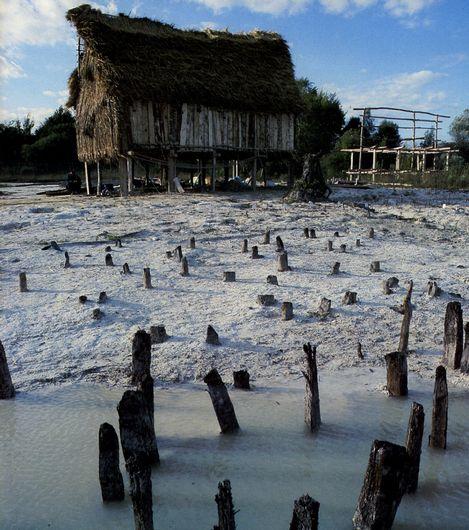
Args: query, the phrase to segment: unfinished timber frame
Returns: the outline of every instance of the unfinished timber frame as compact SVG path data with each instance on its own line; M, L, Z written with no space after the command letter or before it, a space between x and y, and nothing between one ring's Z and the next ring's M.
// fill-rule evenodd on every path
M444 157L444 170L448 172L450 155L459 151L448 147L440 147L438 136L443 119L451 118L449 116L422 111L404 109L382 106L384 107L360 107L352 109L361 112L360 119L360 146L356 148L345 148L340 151L350 153L350 165L347 174L350 178L359 177L364 174L372 176L373 182L376 174L423 173L437 171L437 158ZM402 142L410 142L410 146L388 147L373 146L369 147L364 146L365 121L368 118L398 122L399 131L404 130L411 131L411 137L402 138ZM426 147L417 147L417 141L426 138L418 135L421 130L433 131L433 145ZM394 155L394 166L387 170L379 167L379 157L386 154ZM364 154L372 154L371 168L363 168ZM385 115L388 111L397 113L393 116ZM411 161L406 163L408 167L404 168L404 160ZM377 111L379 115L372 114ZM401 126L400 122L404 122Z
M301 111L301 98L295 80L289 48L284 39L276 33L257 31L235 34L224 31L181 30L173 26L149 19L107 15L86 5L69 10L66 17L76 28L78 36L78 65L69 80L70 97L68 105L76 109L78 158L85 163L86 189L90 193L89 165L105 161L119 161L122 194L132 191L135 161L160 164L169 192L176 189L178 168L191 167L191 181L196 171L205 188L207 179L214 191L218 167L224 165L224 179L238 175L238 162L248 160L252 168L251 183L254 189L261 162L274 153L290 156L294 149L295 116Z

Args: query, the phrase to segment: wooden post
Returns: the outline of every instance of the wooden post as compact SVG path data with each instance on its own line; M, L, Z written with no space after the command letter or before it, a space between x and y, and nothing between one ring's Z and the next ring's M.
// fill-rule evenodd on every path
M96 164L97 178L97 182L96 195L99 196L100 196L101 184L101 176L100 163L98 160Z
M343 298L342 303L345 305L351 305L356 303L357 301L357 293L355 292L350 291L346 291Z
M368 236L369 238L373 238L375 237L375 233L374 228L370 228L368 232Z
M196 247L196 242L195 237L191 237L189 241L189 248L191 249L195 249Z
M244 253L247 253L248 251L248 241L249 240L245 239L244 238L242 246L242 251L240 252Z
M15 390L12 381L7 361L4 346L0 340L0 399L12 399L15 395Z
M283 302L281 308L281 319L285 321L292 320L294 315L293 312L293 306L291 302Z
M407 455L405 447L388 442L375 440L372 445L367 470L355 513L352 520L354 529L361 530L390 530L392 526L400 502L405 491L406 481Z
M185 255L182 259L181 262L181 270L180 275L185 277L190 275L189 272L188 261Z
M340 252L342 253L346 253L346 244L341 244L340 247Z
M250 375L248 371L246 370L241 370L233 372L234 388L246 390L250 390Z
M126 468L128 472L130 481L130 496L133 504L134 520L134 524L135 530L154 530L153 526L152 491L151 470L150 465L138 462L134 457L130 457L126 463Z
M254 245L253 247L252 245L252 256L251 254L252 259L260 259L264 258L264 256L259 254L258 250L258 246Z
M380 266L380 261L372 261L370 265L370 271L373 272L379 272L381 271Z
M206 342L207 344L216 345L220 345L221 343L219 339L218 333L215 330L211 325L208 325L207 330L206 338Z
M236 281L236 275L235 271L225 271L223 274L223 281L227 283Z
M151 279L151 275L150 268L144 268L143 271L143 278L144 288L147 289L151 289L153 288Z
M99 478L103 502L116 501L121 501L125 498L123 478L119 468L119 441L114 427L108 423L102 423L99 429Z
M447 439L448 400L448 392L446 375L446 371L445 367L440 365L436 368L433 398L432 420L431 433L429 436L429 446L435 448L446 449Z
M309 237L315 239L316 237L316 233L315 229L313 229L311 228L309 233Z
M280 272L284 272L289 271L292 269L291 268L288 264L288 253L285 251L278 253L277 258L277 270Z
M100 304L105 303L107 302L108 298L106 291L101 291L99 295L98 300L97 302Z
M276 236L276 252L282 252L286 249L284 249L284 244L280 236Z
M257 296L257 303L262 306L272 306L276 304L276 299L275 301L274 295L268 294L261 294Z
M333 249L333 244L332 240L328 240L327 245L327 249L328 251L332 251Z
M105 265L108 266L114 266L113 261L112 255L108 253L105 256Z
M422 442L424 427L424 420L425 416L423 407L420 403L413 402L411 408L406 438L406 447L408 458L408 466L406 492L409 493L413 493L417 490Z
M174 257L180 262L181 262L183 258L182 247L183 246L179 245L175 248L174 253Z
M290 530L317 530L319 526L319 513L320 503L316 501L307 494L302 496L297 500L294 501L294 506L292 519L290 525Z
M464 349L461 358L461 372L465 373L469 373L469 321L465 323L464 328L465 340L464 345Z
M270 230L266 230L264 234L264 237L263 244L270 244L270 238L271 232Z
M124 263L123 265L123 269L122 274L129 274L131 273L128 263Z
M266 279L267 283L270 284L279 286L278 285L278 280L276 275L268 275Z
M413 287L413 281L410 281L407 294L404 299L402 307L403 311L403 319L401 327L400 336L399 346L398 351L402 353L407 353L408 351L409 334L410 328L410 323L412 315L412 306L411 299Z
M309 228L305 228L304 227L303 232L305 238L309 238Z
M19 288L20 292L28 292L27 281L26 273L24 272L20 272L19 275Z
M318 383L317 365L316 358L316 346L313 346L309 343L303 345L303 350L306 355L306 371L302 372L306 380L305 397L305 421L309 428L312 432L318 429L321 423L320 406Z
M85 184L86 186L86 194L89 195L90 195L90 179L89 174L88 163L84 161Z
M443 363L453 369L459 369L461 364L461 360L463 349L463 316L460 302L452 301L447 304L444 325L444 348Z
M204 381L207 385L214 409L222 434L238 431L239 426L233 406L225 385L216 369L212 369L204 378Z
M218 484L218 494L214 497L217 504L218 512L218 525L214 526L214 530L236 530L234 505L232 500L231 485L229 480L226 480Z
M150 418L151 426L151 433L154 438L153 444L156 450L157 462L159 462L159 454L157 446L157 442L155 433L154 416L154 380L149 374L145 374L142 378L137 384L137 388L143 395L147 406L147 410Z
M335 262L332 268L331 274L334 275L338 275L340 272L340 262Z
M71 266L68 252L66 250L64 254L65 258L64 268L70 268Z
M158 325L154 326L150 326L150 332L151 340L152 344L157 344L162 343L168 340L168 336L164 325Z
M136 384L143 380L144 376L150 376L151 352L151 336L145 330L138 330L134 336L132 344L132 384Z
M406 396L408 393L407 372L408 374L407 365L407 353L398 351L386 355L385 358L387 369L387 390L390 396Z

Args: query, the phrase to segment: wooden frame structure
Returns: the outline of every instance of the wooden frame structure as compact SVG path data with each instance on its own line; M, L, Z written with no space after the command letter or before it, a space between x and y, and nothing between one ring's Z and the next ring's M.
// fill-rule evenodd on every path
M360 144L358 148L345 148L340 151L350 153L350 165L347 174L350 178L364 174L371 175L374 182L376 174L394 174L414 172L425 172L438 171L436 165L437 157L445 156L444 170L448 172L450 155L459 151L448 147L439 147L438 132L441 128L442 119L450 118L450 116L423 111L412 110L383 106L381 107L357 107L352 110L361 111L360 120ZM402 142L411 142L411 146L389 147L382 147L378 146L364 147L364 141L365 121L367 117L372 119L387 120L395 122L405 122L402 126L398 123L399 130L409 130L413 132L410 138L402 138ZM395 155L394 169L385 169L378 167L378 155L388 154ZM433 131L433 145L428 147L418 147L416 141L425 139L425 136L417 136L417 130ZM372 154L371 168L363 168L363 154ZM395 116L381 115L372 115L372 111L384 111L383 115L389 111L399 113ZM410 168L402 169L403 158L410 158ZM428 163L428 155L431 155L431 164ZM358 164L356 164L356 154L358 154Z

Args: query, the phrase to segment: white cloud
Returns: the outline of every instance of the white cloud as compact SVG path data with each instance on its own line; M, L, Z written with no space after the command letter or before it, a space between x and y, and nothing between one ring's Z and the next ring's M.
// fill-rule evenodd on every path
M385 0L384 6L389 12L395 16L400 17L408 15L414 15L434 2L434 0Z
M206 6L216 13L217 13L223 10L235 7L243 7L253 12L266 14L277 15L284 13L294 14L304 10L311 0L192 0L198 3Z
M442 78L444 74L427 70L415 71L417 72L402 73L373 80L367 78L364 84L340 87L333 85L329 85L322 87L337 94L345 110L350 110L354 107L379 106L390 106L404 108L414 108L418 110L431 110L447 97L444 91L434 88L434 82Z
M26 75L23 70L22 67L12 60L8 58L4 55L0 55L0 80L4 80L10 78L18 78L25 77Z
M34 122L36 126L40 124L44 119L53 113L55 109L47 107L23 107L21 106L14 109L8 109L0 107L0 122L6 122L19 119L20 120L24 119L26 116L30 116Z
M55 98L56 102L60 105L64 105L68 98L68 91L69 90L66 89L57 91L49 90L44 90L42 94L47 97Z

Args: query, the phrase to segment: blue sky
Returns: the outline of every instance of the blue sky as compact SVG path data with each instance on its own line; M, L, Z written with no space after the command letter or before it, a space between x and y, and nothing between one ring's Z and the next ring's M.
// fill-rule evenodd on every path
M246 31L256 28L276 31L282 34L290 45L297 76L307 77L317 86L336 93L349 115L353 106L387 105L431 111L456 116L469 106L469 0L224 0L97 0L90 3L109 13L120 12L159 19L183 27L228 29L232 31ZM74 32L63 16L67 9L80 3L72 0L2 0L0 6L0 122L29 114L38 123L66 99L66 80L76 61L76 48Z

